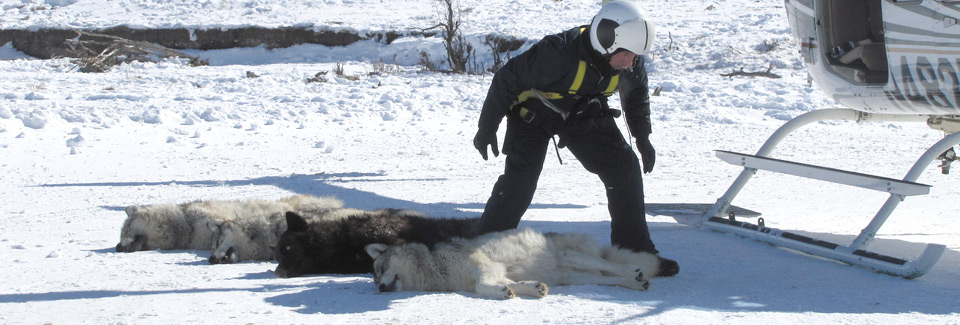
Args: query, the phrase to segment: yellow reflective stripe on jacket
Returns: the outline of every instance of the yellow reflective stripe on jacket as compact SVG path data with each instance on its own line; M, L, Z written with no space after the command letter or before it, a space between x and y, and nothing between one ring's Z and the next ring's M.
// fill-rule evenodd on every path
M576 94L580 88L582 84L585 75L587 64L585 61L581 60L579 64L576 76L574 81L569 90L569 94Z
M530 98L534 98L537 96L532 89L522 92L518 97L518 102L524 102ZM553 92L541 92L546 98L551 100L564 98L562 94Z
M615 75L611 78L610 83L607 88L602 94L606 96L610 96L617 90L619 78L619 74L618 74L616 75Z

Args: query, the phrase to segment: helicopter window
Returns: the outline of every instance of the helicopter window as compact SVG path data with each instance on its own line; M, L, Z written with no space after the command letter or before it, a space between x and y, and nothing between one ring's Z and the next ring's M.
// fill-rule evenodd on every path
M880 0L832 0L830 3L830 10L831 14L830 19L829 36L831 39L831 48L838 46L847 45L852 41L855 45L859 42L866 40L874 42L883 42L882 34L883 24L880 8Z

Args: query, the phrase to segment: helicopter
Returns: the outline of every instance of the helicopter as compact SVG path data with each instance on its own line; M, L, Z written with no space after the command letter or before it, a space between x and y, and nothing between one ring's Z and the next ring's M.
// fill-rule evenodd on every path
M960 0L784 0L792 36L800 44L800 54L811 79L828 95L844 107L813 110L789 120L772 134L754 155L718 150L717 158L744 168L724 194L714 204L648 204L647 213L674 217L677 222L699 228L736 235L869 269L878 272L911 279L924 275L938 262L947 247L939 244L927 244L919 256L911 260L882 254L866 250L880 228L901 201L910 196L929 194L931 186L915 182L924 170L938 159L942 174L948 174L952 162L957 160L954 146L960 145ZM888 194L888 198L868 224L850 244L833 243L792 232L766 227L763 217L752 223L736 219L759 217L760 213L733 205L733 200L759 170L774 172L874 190ZM792 132L806 125L823 121L837 121L909 123L925 123L931 128L942 131L946 135L926 150L902 179L897 179L783 160L770 157L775 147Z

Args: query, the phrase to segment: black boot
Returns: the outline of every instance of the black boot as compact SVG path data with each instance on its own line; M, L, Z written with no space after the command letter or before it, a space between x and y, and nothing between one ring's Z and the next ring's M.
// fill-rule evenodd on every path
M673 276L679 273L679 266L677 261L657 256L659 260L659 267L656 274L657 277L664 277Z

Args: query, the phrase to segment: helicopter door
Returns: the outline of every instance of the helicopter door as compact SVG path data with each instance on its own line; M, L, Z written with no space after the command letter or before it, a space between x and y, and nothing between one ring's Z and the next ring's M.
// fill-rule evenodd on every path
M888 79L888 66L886 49L883 34L883 20L881 6L881 0L826 0L827 4L824 19L820 21L824 26L824 30L827 41L824 48L829 64L834 67L835 71L857 82L876 84L885 84Z

